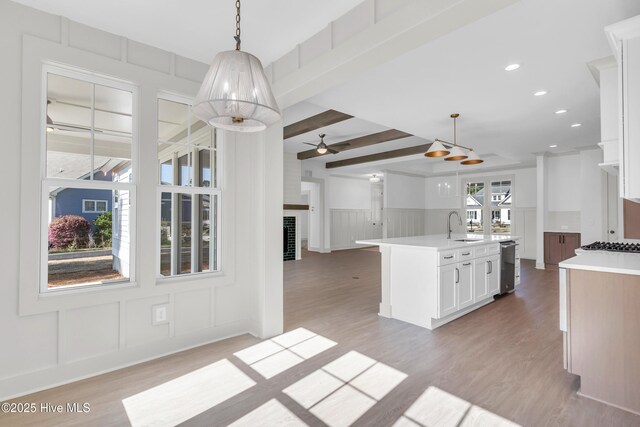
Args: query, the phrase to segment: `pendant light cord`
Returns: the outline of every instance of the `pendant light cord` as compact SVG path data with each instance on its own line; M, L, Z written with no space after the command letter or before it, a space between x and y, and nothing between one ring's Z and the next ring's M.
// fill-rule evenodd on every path
M240 51L241 45L241 32L240 23L241 19L240 14L240 6L241 8L240 0L236 0L236 34L234 38L236 41L236 50Z

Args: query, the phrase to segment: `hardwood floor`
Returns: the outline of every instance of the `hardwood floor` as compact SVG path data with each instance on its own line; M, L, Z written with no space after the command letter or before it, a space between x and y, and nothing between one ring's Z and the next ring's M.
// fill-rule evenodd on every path
M91 402L91 412L83 414L0 415L0 425L127 425L129 421L122 400L225 358L254 382L254 386L186 421L183 425L204 426L225 426L273 399L277 400L306 424L313 426L324 425L319 418L281 391L350 351L356 351L407 375L394 389L379 400L355 422L353 426L392 426L429 387L435 387L519 424L529 426L639 426L640 417L576 395L580 379L563 371L561 334L558 328L558 298L557 271L539 271L528 260L522 263L522 284L515 292L438 329L431 331L398 321L378 317L377 312L380 296L380 254L369 250L347 250L326 254L306 254L302 260L285 262L285 331L303 327L338 344L267 380L233 354L260 341L250 336L241 336L86 380L16 399L20 402Z

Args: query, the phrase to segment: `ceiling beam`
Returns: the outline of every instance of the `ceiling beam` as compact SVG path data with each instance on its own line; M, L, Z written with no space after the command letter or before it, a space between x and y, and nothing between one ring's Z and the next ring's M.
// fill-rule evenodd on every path
M337 144L328 145L329 148L340 152L352 149L364 147L390 141L412 136L413 135L394 129L389 129L389 130L367 135L349 140L336 143ZM329 153L321 154L314 149L313 149L297 153L298 160L303 160L326 155Z
M283 139L287 139L296 136L321 128L346 120L353 118L353 116L345 114L335 110L329 110L284 127L283 132Z
M430 148L431 143L416 146L404 148L368 155L326 163L326 168L329 169L366 163L401 157L409 156L424 153Z

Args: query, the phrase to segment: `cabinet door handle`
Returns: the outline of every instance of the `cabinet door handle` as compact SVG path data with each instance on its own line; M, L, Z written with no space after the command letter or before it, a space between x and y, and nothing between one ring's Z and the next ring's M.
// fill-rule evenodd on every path
M562 235L558 235L559 239L559 244L562 244Z
M449 256L445 256L444 259L452 259L453 257L453 255Z
M459 269L457 268L455 268L456 276L455 284L456 282L456 284L459 283Z
M490 274L491 274L492 270L492 262L490 261L486 261L487 263L487 275Z
M466 253L462 253L463 256L467 256L471 254L472 253L468 252Z
M471 265L470 261L469 263L464 263L463 266L467 266Z

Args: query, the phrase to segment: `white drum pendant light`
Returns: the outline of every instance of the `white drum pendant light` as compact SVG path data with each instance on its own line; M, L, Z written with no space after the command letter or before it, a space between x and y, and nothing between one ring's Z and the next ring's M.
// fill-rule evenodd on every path
M196 97L192 111L194 115L211 126L231 131L246 132L254 132L263 130L280 119L280 110L272 93L270 85L264 73L263 66L258 58L246 52L241 51L240 26L240 0L236 0L236 50L219 52L214 59L212 64Z

